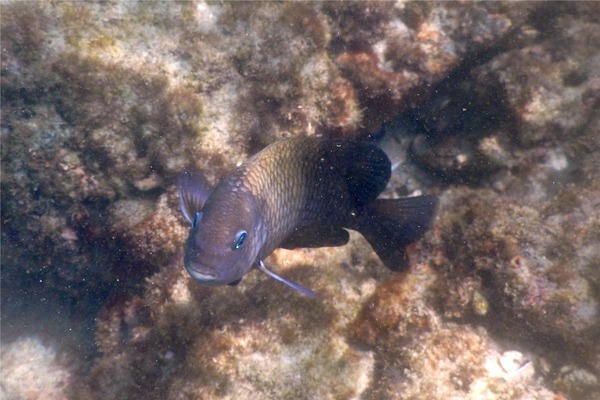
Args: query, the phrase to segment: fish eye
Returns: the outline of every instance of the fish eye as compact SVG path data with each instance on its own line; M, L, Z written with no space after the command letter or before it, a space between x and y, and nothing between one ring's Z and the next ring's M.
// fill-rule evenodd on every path
M202 217L201 212L196 212L194 216L194 218L192 222L192 228L196 228L198 223Z
M247 232L243 230L241 230L236 234L232 249L236 250L240 249L243 245L247 236Z

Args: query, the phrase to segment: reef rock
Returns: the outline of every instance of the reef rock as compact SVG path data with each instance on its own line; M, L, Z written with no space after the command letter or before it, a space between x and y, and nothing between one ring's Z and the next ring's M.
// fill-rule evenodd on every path
M256 398L392 399L437 398L595 399L600 391L600 288L600 113L600 6L593 2L538 3L486 2L215 3L201 2L111 2L89 3L1 2L1 150L2 350L1 395L11 398L249 399ZM185 168L200 168L212 184L248 157L276 139L302 134L342 138L378 138L383 133L395 168L385 197L430 193L440 195L441 205L434 228L419 242L408 247L411 268L396 274L386 270L363 238L353 232L349 245L337 248L277 250L266 262L283 275L315 290L320 297L310 300L254 271L237 287L205 287L192 280L182 268L181 249L189 228L180 213L174 180ZM85 327L95 323L95 331L77 330L98 352L80 354L36 342L26 324L13 324L18 304L34 299L46 309ZM24 374L21 366L35 364L34 374ZM74 360L69 369L62 360Z

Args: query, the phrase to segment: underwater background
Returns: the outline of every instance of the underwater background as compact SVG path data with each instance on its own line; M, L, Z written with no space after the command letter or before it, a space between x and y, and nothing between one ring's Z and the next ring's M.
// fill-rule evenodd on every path
M123 399L600 399L600 2L175 2L147 1L63 2L1 1L1 317L0 400ZM175 181L181 170L197 167L213 184L254 153L278 139L303 135L379 141L396 167L384 195L388 198L426 194L439 195L440 205L433 228L407 250L411 267L399 273L387 270L361 235L353 231L348 246L275 251L267 260L273 269L319 293L312 300L257 272L249 273L238 286L206 287L194 281L183 268L182 253L189 227L180 212Z

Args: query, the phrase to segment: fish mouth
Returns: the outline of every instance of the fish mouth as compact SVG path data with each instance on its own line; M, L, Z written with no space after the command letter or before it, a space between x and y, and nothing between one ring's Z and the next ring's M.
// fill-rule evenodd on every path
M203 265L192 262L185 263L185 267L188 273L196 280L203 284L208 285L224 285L230 283L231 280L226 280L221 276L213 274L206 272L205 273L206 269Z
M195 279L202 282L207 283L213 282L213 281L217 280L217 277L209 274L205 274L197 272L192 269L188 268L187 270L190 275Z
M205 284L222 284L218 269L209 267L209 265L214 265L215 263L214 257L209 257L208 259L205 257L200 258L193 248L187 247L184 259L184 266L188 273L196 280Z
M199 265L189 262L191 263L185 263L185 267L188 273L196 280L206 284L219 284L219 280L218 276L208 273L204 272L200 272L203 268Z

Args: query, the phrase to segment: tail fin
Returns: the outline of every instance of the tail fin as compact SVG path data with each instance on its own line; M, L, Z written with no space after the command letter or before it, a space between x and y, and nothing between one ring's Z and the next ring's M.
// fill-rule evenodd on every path
M405 246L416 241L423 236L425 232L431 228L439 200L434 196L419 196L396 199L378 199L369 204L365 210L356 220L356 226L349 228L358 230L367 240L385 265L392 270L400 270L407 266L407 260L405 252Z

